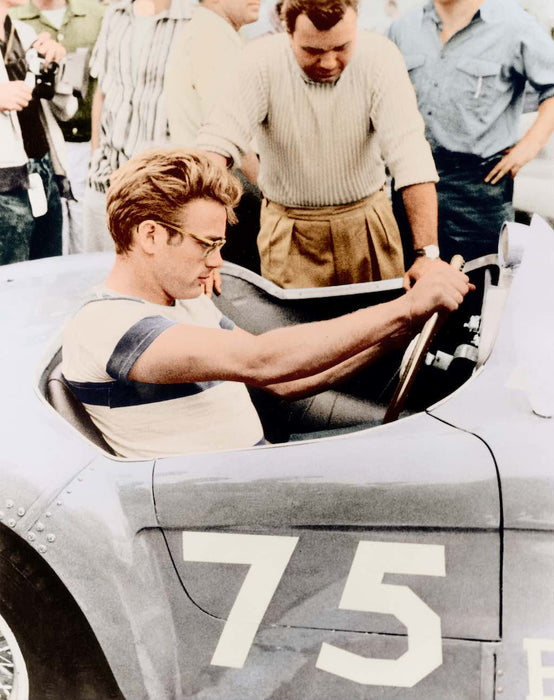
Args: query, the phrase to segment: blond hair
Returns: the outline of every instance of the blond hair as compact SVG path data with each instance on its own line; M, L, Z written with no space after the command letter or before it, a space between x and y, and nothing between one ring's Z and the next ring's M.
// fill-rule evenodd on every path
M228 222L236 223L234 208L238 203L242 194L242 187L238 179L224 168L216 164L203 152L190 149L176 148L157 148L147 150L135 156L113 173L107 195L107 224L118 254L131 250L134 230L143 220L152 219L179 228L182 208L193 199L212 199L222 204L226 209ZM169 239L180 235L168 230Z

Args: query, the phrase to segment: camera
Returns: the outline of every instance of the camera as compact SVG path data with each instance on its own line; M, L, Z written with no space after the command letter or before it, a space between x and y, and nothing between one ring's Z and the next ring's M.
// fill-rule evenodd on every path
M88 67L90 56L90 48L79 48L75 51L66 55L60 63L52 62L46 65L43 59L33 47L26 52L26 58L28 69L26 80L27 84L33 89L33 98L51 100L56 93L74 96L81 99L85 97L88 89L89 75Z
M46 65L43 59L33 47L26 52L26 59L28 70L25 82L33 89L32 96L36 99L41 99L52 100L56 91L56 77L59 71L59 64L55 62Z

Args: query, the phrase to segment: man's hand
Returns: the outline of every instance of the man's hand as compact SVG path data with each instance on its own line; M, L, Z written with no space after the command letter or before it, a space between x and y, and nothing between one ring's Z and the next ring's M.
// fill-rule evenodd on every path
M494 185L509 173L513 179L524 165L537 156L540 151L548 142L554 130L554 97L550 97L539 104L536 118L528 130L514 147L505 151L503 157L486 176L484 181Z
M483 180L486 182L495 185L504 177L509 173L513 179L521 168L535 157L540 149L528 142L521 141L512 148L504 151L505 155L496 164Z
M213 269L211 274L206 280L204 287L204 292L207 296L211 298L214 292L217 296L221 293L222 287L222 283L221 276L219 270Z
M436 268L437 265L441 266L447 264L439 259L431 259L424 256L418 256L404 276L404 289L407 291L422 277L430 271Z
M14 110L19 111L28 105L32 98L32 90L24 81L8 81L10 82L0 83L0 111Z
M433 312L441 310L455 311L462 302L467 292L476 288L470 283L468 276L442 261L431 261L432 265L428 270L407 293L407 298L410 303L410 313L412 321L418 325L424 322Z
M48 32L42 32L32 45L40 55L44 57L45 66L48 66L51 62L55 62L59 63L66 55L66 49L60 44L54 40Z

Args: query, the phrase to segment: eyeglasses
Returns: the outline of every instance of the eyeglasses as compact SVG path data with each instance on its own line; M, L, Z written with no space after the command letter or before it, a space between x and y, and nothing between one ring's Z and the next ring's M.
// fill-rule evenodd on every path
M192 238L202 246L203 250L203 258L207 258L214 252L220 250L226 243L226 238L210 239L206 238L194 233L186 231L178 227L165 223L157 222L163 227L174 231L183 235L186 235Z

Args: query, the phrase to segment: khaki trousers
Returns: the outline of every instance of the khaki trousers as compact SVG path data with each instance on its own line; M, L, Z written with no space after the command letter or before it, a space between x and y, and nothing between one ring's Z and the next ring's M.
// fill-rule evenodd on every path
M262 205L258 241L262 276L285 288L317 287L370 281L400 277L404 272L402 247L399 230L388 197L383 189L360 201L351 204L313 208L294 208L286 207L264 199Z

